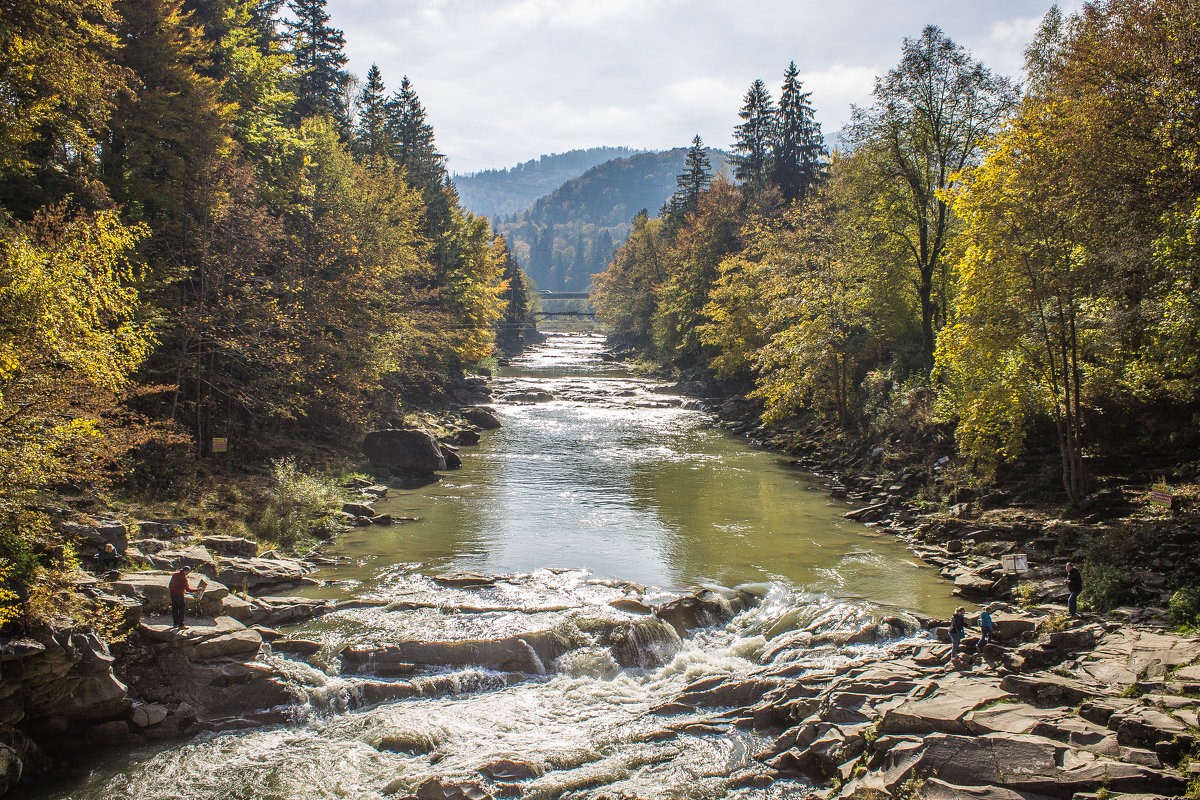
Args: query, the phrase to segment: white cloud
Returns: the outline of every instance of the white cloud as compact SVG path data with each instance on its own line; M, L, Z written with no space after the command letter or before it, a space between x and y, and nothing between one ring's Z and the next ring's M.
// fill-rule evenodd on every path
M727 145L744 92L755 78L763 78L776 96L784 68L794 58L827 134L848 121L851 103L869 103L874 76L896 64L903 36L918 36L923 25L933 22L999 72L1017 74L1022 52L1052 0L961 3L944 0L842 0L838 5L798 0L328 0L333 24L345 30L351 70L361 75L377 61L390 88L410 75L453 169L469 170L513 164L541 154L603 144L658 148L685 146L696 133L715 146ZM1069 0L1064 9L1070 11L1082 0Z

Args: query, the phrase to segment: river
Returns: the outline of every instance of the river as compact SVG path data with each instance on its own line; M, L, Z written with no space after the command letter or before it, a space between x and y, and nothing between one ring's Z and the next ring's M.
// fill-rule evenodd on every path
M371 799L410 793L427 777L479 778L479 768L503 758L531 766L536 776L512 785L511 791L532 798L763 798L805 795L805 785L783 780L755 789L763 769L752 757L774 737L734 726L679 730L705 714L663 717L650 712L700 677L746 674L782 661L815 668L881 655L890 643L838 645L838 636L888 615L945 614L955 605L949 587L891 536L841 518L847 506L828 497L811 478L777 454L753 448L660 384L600 359L604 340L590 334L557 335L499 370L493 382L501 427L462 452L464 467L427 487L395 491L378 509L419 522L351 530L327 549L339 562L321 573L317 597L363 599L370 606L341 611L287 632L324 644L312 665L269 655L291 682L298 702L289 725L213 734L106 762L72 785L38 797L230 800ZM411 680L421 696L367 705L360 677L338 675L336 653L344 644L381 645L408 640L457 641L556 630L575 644L563 657L521 676L477 667L430 669ZM609 604L626 598L659 604L697 585L743 586L762 601L722 624L649 644L644 666L622 668L594 633L633 616ZM445 588L432 578L459 570L503 576L483 588Z

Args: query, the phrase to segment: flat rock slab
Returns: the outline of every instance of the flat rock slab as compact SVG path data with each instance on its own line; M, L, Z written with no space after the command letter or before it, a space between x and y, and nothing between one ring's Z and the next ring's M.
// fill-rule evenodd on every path
M259 557L251 558L230 557L222 559L216 578L223 583L250 591L266 587L285 585L294 585L304 581L310 570L304 563L296 560Z
M1075 706L1081 703L1107 694L1106 689L1086 684L1081 681L1047 672L1042 672L1029 675L1014 674L1006 676L1001 682L1001 688L1025 699L1044 706Z
M199 659L209 659L230 656L242 656L251 657L259 652L263 642L260 634L230 617L221 616L213 619L199 619L181 629L169 626L166 621L148 620L141 623L138 628L143 637L149 641L171 646Z
M972 732L965 718L969 713L982 706L1013 696L993 681L971 680L952 680L933 685L937 687L933 694L923 699L906 701L894 709L887 711L879 721L878 729L881 734L918 734L938 732L968 734Z
M124 572L120 578L112 583L113 594L136 599L142 602L146 610L152 613L164 613L170 610L170 599L169 586L171 574L167 572ZM229 589L220 582L206 578L207 585L201 599L197 601L194 596L189 595L188 608L198 608L202 615L212 615L220 609L222 600L229 595ZM198 578L194 577L190 581L194 585L198 582Z

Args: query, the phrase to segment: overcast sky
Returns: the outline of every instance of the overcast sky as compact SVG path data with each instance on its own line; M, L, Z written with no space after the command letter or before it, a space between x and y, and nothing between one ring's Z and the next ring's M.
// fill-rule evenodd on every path
M361 78L374 61L391 91L405 74L412 80L454 174L510 166L542 154L605 145L657 149L685 146L698 133L709 146L728 147L746 89L755 78L763 78L777 100L784 69L794 59L826 134L836 131L849 119L851 103L869 104L874 77L897 64L903 37L917 37L925 24L935 24L994 70L1018 77L1023 51L1052 0L555 0L328 0L331 24L344 30L350 70ZM1068 0L1059 5L1071 11L1080 3Z

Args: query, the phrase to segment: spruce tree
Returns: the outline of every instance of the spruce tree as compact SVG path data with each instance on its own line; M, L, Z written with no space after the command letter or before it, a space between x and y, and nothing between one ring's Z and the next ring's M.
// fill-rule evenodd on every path
M768 180L771 169L772 150L776 137L777 111L764 83L756 78L744 98L745 103L738 116L744 121L735 127L733 151L734 176L742 183L755 188L763 186Z
M386 129L393 149L392 154L398 164L406 170L410 184L424 189L436 185L440 186L445 176L443 157L436 149L433 127L426 121L426 113L409 79L405 75L399 89L387 103L386 112L387 116Z
M362 157L373 162L388 155L388 112L384 85L378 65L372 64L368 72L366 82L358 99L358 119L354 139L355 151Z
M345 95L352 82L350 74L342 68L348 61L343 51L345 43L342 31L328 25L330 17L325 7L327 0L288 0L288 7L295 17L295 22L287 21L285 38L290 48L298 74L297 78L295 115L301 119L314 116L330 116L343 132L347 131L349 121Z
M677 177L677 190L665 203L660 214L666 221L668 233L676 232L682 224L686 214L695 210L698 199L711 184L712 176L712 168L700 136L696 135L685 158L684 169Z
M814 111L810 101L811 93L802 91L802 85L798 78L798 70L793 60L786 70L781 94L771 180L780 190L785 200L789 202L803 199L822 176L822 158L826 153L820 127L814 118Z

